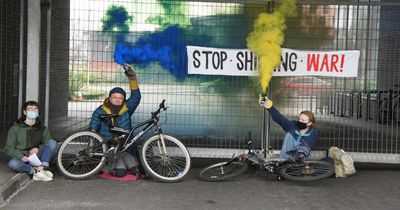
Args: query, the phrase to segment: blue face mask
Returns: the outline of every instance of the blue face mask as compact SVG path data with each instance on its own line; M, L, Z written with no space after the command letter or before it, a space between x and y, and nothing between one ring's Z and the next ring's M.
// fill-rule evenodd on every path
M32 120L36 119L39 115L39 113L35 111L27 111L27 115L26 115L28 119Z

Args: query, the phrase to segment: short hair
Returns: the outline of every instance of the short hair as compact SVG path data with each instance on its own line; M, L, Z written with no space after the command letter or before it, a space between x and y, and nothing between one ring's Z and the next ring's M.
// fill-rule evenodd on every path
M21 119L24 120L26 119L26 114L24 112L28 106L34 106L38 107L39 111L40 110L40 106L38 102L34 101L28 101L24 103L21 110Z

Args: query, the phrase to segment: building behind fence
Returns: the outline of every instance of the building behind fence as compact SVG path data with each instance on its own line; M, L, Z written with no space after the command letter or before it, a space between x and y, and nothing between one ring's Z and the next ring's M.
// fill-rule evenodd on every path
M355 155L357 161L398 163L400 150L399 121L400 115L399 60L400 2L383 1L297 1L297 17L288 19L283 47L292 49L317 51L360 50L358 78L306 77L277 77L272 79L268 93L277 108L291 119L296 119L299 112L306 109L315 112L320 135L316 150L323 151L332 146L341 147ZM115 63L113 57L119 29L104 30L107 11L111 6L123 7L132 18L127 25L126 41L133 45L145 37L163 30L169 26L178 25L182 31L182 38L200 46L237 49L246 48L246 37L252 29L252 25L259 12L272 12L281 1L267 2L261 1L128 1L72 0L68 1L52 0L50 6L41 2L41 42L39 100L42 104L49 103L46 122L56 138L61 140L70 133L87 127L92 111L101 104L110 89L115 86L129 87L120 65ZM135 65L143 98L133 117L135 123L147 118L163 98L171 108L162 119L165 132L178 137L190 148L196 148L194 156L217 156L224 151L243 148L245 138L250 132L255 141L256 147L271 145L273 149L280 149L283 138L283 130L271 120L263 127L264 112L258 105L259 87L254 78L246 77L191 75L177 77L156 62L145 65ZM18 87L26 87L26 44L27 5L17 1L1 1L1 7L0 104L2 109L0 113L1 145L3 145L9 128L18 116ZM50 94L45 95L46 80L49 84ZM46 78L46 68L51 70ZM48 55L51 62L45 63ZM18 69L22 63L22 72Z

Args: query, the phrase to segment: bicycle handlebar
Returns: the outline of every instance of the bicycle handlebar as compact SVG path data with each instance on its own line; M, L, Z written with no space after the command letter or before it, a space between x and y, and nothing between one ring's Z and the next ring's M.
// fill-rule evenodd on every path
M168 107L165 106L165 101L167 100L163 99L159 106L158 110L154 112L151 113L153 118L157 116L161 111L161 110L166 111Z

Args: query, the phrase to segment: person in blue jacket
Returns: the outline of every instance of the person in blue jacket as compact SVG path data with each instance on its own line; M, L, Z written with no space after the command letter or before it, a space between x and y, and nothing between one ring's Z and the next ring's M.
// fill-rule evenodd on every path
M311 154L311 150L314 146L316 142L318 137L318 133L315 127L315 119L314 114L310 111L302 111L299 115L298 120L289 120L283 115L273 106L273 102L267 97L263 97L261 96L259 101L260 105L265 107L268 111L271 117L275 122L281 126L286 133L284 137L284 141L283 145L281 149L280 158L289 160L293 160L297 162L301 161L305 159L312 159Z
M125 129L131 129L131 117L141 101L141 95L137 80L136 74L129 65L124 65L125 73L129 80L129 84L131 92L130 97L126 100L126 93L124 89L120 87L116 87L110 90L108 98L106 98L101 106L100 106L93 112L89 126L89 130L99 133L103 138L105 142L111 142L113 137L110 128L116 126ZM125 175L128 171L137 175L138 171L138 162L132 151L132 153L126 152L122 155L120 159L116 160L115 168L111 169L116 176L121 177ZM117 118L101 118L101 116L106 114L117 114Z

